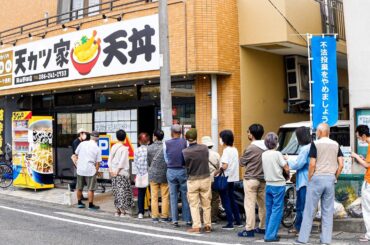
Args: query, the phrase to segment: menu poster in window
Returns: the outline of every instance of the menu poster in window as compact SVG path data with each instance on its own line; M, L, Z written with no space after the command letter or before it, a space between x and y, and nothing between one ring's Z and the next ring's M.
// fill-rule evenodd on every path
M344 165L343 167L342 174L352 174L352 162L351 151L352 153L351 147L347 147L341 146L340 148L343 154L344 160Z

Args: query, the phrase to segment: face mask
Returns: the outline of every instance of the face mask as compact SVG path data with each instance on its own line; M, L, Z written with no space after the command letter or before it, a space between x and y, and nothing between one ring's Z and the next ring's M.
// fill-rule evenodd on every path
M222 147L224 144L224 143L220 137L219 142L219 143Z

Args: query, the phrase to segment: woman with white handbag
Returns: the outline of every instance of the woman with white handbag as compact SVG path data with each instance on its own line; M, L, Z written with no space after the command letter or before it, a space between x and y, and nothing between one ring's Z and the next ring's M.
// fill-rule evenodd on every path
M138 138L138 143L141 145L135 151L134 155L133 170L136 174L135 185L138 189L138 218L143 220L145 211L144 206L146 190L149 185L148 167L147 154L147 146L150 141L149 135L146 133L141 133Z

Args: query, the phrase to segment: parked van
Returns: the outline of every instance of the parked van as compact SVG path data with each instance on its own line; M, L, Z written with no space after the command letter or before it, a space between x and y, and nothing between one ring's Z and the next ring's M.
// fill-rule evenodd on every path
M302 121L304 122L291 123L282 125L279 129L278 133L279 137L279 146L278 150L282 152L285 156L286 153L290 159L295 159L297 156L299 151L299 147L297 139L295 132L296 129L303 126L310 127L310 121ZM341 147L350 147L350 121L346 120L339 120L330 130L330 138L338 142ZM313 137L315 138L315 134Z

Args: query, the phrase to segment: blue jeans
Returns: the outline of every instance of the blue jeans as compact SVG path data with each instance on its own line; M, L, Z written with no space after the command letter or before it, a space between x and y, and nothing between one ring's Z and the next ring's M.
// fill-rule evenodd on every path
M178 193L180 190L182 202L182 217L185 222L191 222L191 219L190 210L187 198L187 177L186 170L184 169L167 169L167 178L169 186L170 196L170 201L172 221L174 222L178 222Z
M228 187L226 190L220 191L220 194L222 205L225 210L227 218L228 223L227 225L232 227L235 220L236 224L241 224L241 222L239 210L238 206L235 201L234 190L234 182L228 182Z
M321 200L321 229L321 233L320 237L321 243L326 243L330 244L332 239L333 221L334 206L335 190L335 175L314 175L307 185L306 201L303 215L302 226L299 235L298 241L305 243L309 241L313 220L316 213L316 209L318 205L319 200Z
M283 214L284 204L285 186L276 186L266 185L266 195L265 199L266 211L266 223L265 240L273 240L277 239L278 232L279 228L282 218Z
M307 188L308 187L304 186L297 191L296 210L296 220L294 225L296 230L299 231L300 231L303 217L303 213L305 205L306 197L306 192Z

